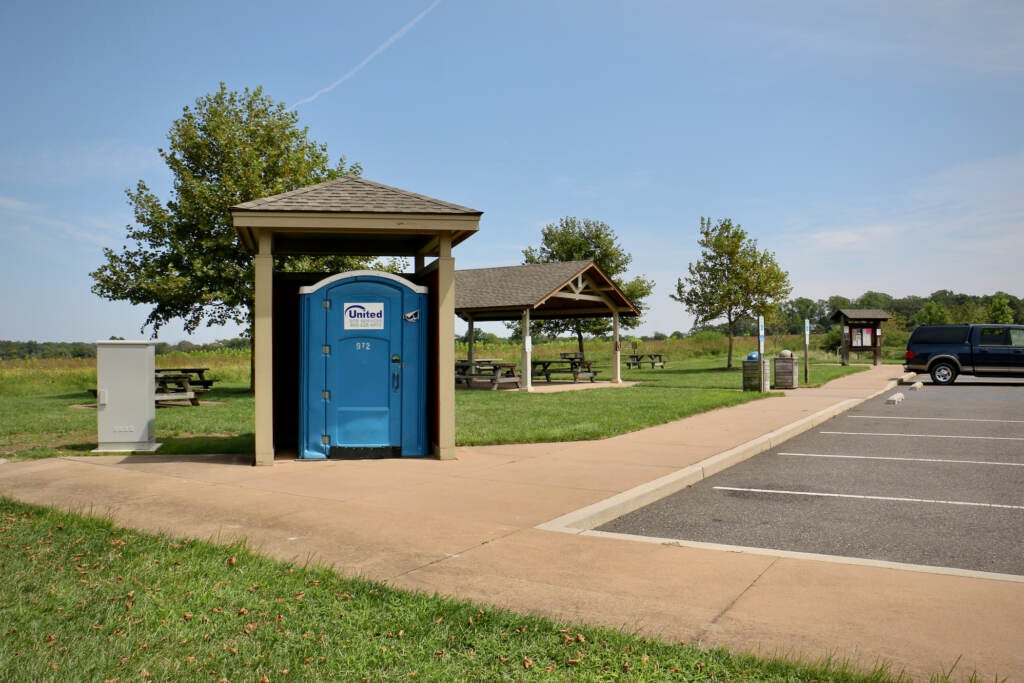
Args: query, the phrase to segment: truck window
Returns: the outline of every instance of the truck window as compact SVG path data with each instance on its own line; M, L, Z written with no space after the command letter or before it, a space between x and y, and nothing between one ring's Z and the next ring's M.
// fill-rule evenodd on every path
M1010 329L1010 345L1014 347L1024 347L1024 329Z
M920 326L913 331L909 344L960 344L966 341L968 332L971 326L968 325L937 325L933 326Z
M979 344L983 346L1006 346L1010 345L1010 331L1006 328L982 328L979 335Z

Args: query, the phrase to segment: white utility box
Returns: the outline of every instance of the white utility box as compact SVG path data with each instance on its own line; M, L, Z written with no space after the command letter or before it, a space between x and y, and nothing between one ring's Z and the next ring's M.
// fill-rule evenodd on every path
M98 446L93 452L154 452L162 445L155 442L155 342L110 340L97 342L97 402Z

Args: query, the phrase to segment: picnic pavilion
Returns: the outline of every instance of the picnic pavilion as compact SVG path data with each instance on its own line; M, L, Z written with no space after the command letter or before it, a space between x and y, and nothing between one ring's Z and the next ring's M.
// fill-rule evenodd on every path
M621 316L639 316L640 312L629 299L593 261L570 261L455 271L455 313L469 324L468 361L473 362L474 352L473 343L475 322L521 320L524 331L529 331L531 320L611 317L613 330L612 382L621 383L619 326ZM530 391L532 387L531 369L533 365L531 344L528 340L523 344L520 367L522 391Z
M428 430L433 455L441 459L455 458L454 384L451 377L454 365L455 277L453 247L478 232L481 211L381 184L356 176L347 176L231 207L233 224L243 246L254 255L255 287L254 317L255 415L255 465L272 465L276 450L294 450L298 432L298 333L299 307L298 288L325 276L294 276L274 271L274 256L305 255L397 256L414 258L415 272L408 277L429 288L429 304L434 314L429 317L429 352L436 361L427 376Z

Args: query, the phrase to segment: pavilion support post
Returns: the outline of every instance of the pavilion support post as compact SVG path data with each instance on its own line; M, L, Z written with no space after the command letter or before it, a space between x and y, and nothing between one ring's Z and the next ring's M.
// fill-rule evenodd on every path
M452 235L445 234L440 237L439 252L437 263L438 287L438 315L437 361L439 370L437 442L434 446L434 455L441 460L455 459L455 398L454 373L455 363L454 344L455 294L454 259L452 255Z
M530 310L528 308L524 310L522 320L522 329L523 343L521 360L520 383L520 391L532 392L532 339L530 335Z
M612 382L616 384L621 384L621 354L620 331L620 323L618 311L613 310L613 353L612 376Z
M274 462L273 403L272 303L273 299L273 267L272 236L269 231L261 231L258 237L258 251L254 257L255 291L254 314L254 353L255 383L254 390L255 412L255 449L254 466L271 466Z
M424 270L425 264L425 258L422 254L417 254L414 258L414 272L418 274Z
M467 331L468 342L467 357L469 362L473 362L475 355L475 322L473 318L469 316L468 321L468 333Z

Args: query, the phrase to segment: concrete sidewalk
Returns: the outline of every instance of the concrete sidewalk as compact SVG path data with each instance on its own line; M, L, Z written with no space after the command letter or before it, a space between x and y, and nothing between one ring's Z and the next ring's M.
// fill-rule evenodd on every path
M23 501L111 516L117 523L141 529L225 541L244 537L257 550L284 559L312 560L331 564L340 572L382 581L401 588L452 595L557 618L606 625L665 639L766 655L850 659L870 668L886 662L895 670L926 678L956 665L955 675L1024 679L1024 582L996 578L641 542L590 534L584 530L639 503L638 495L653 496L750 455L893 386L899 367L880 366L815 389L804 389L602 441L459 448L457 460L278 461L273 468L250 468L250 456L113 456L62 458L0 465L0 493Z

